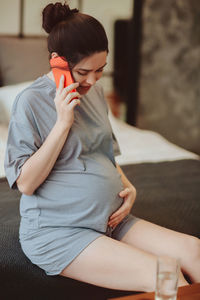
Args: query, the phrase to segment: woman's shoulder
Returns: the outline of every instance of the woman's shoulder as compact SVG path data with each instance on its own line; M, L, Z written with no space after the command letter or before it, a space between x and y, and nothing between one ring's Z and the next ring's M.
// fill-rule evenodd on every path
M18 112L23 110L25 113L29 111L30 111L31 107L36 109L41 98L47 97L54 88L52 84L52 86L47 83L45 76L43 76L38 78L33 82L21 91L16 97L13 104L12 110L12 114L14 114Z

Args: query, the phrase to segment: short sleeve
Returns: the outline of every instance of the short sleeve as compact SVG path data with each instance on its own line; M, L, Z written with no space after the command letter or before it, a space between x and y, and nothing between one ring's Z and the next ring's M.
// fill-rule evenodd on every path
M41 139L31 109L29 102L31 101L26 101L26 97L18 95L16 99L13 106L11 118L9 126L7 144L4 164L5 172L8 182L11 188L16 188L16 180L19 176L23 165L28 158L41 147Z

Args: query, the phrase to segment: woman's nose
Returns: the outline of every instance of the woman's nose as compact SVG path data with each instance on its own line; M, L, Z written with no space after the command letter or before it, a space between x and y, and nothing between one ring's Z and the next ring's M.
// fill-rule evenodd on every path
M88 75L87 80L86 80L88 84L93 85L96 83L97 79L96 74L94 73L92 73Z

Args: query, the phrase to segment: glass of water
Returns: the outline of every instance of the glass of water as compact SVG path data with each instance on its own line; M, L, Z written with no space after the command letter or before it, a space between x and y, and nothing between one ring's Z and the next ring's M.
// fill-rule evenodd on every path
M173 258L164 256L161 256L157 258L157 261L156 288L155 295L155 300L176 300L177 298L177 293L178 281L180 270L180 264L178 259Z

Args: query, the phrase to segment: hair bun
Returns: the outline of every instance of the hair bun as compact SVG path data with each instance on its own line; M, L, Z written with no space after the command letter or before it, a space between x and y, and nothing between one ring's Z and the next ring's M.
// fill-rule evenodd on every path
M72 15L78 11L77 9L73 9L71 10L69 6L65 4L62 5L62 3L58 2L54 4L52 3L48 4L43 10L42 14L43 16L43 21L42 26L47 33L50 33L54 26L60 22L65 20Z

